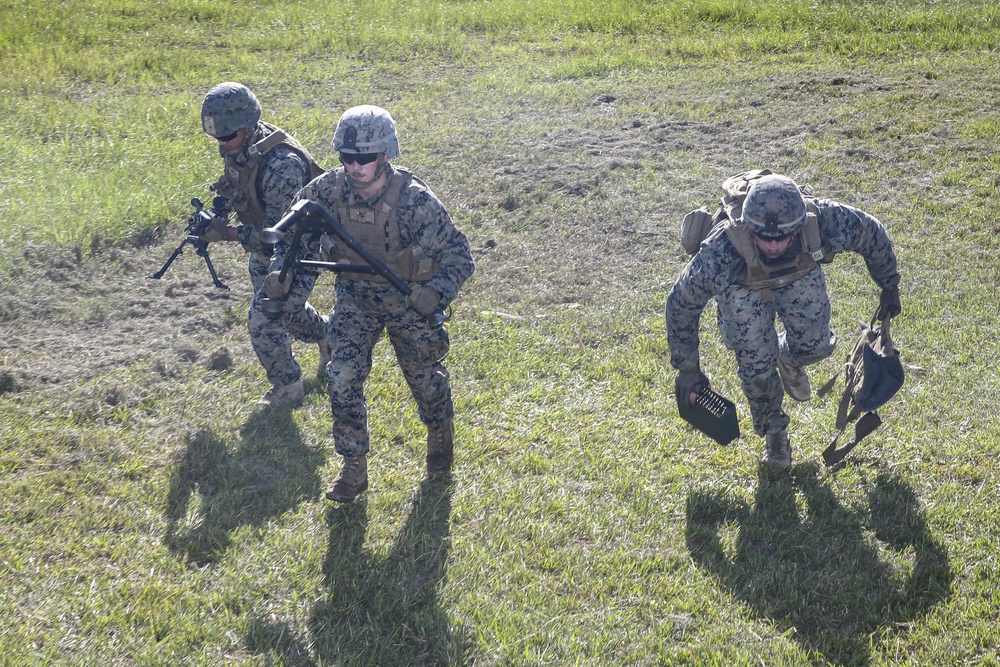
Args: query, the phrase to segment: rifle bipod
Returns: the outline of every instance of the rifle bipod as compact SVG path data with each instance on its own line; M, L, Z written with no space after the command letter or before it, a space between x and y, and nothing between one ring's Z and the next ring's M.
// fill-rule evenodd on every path
M189 235L179 244L162 267L157 271L147 275L147 278L154 279L160 279L164 274L172 263L179 255L183 253L185 245L190 244L195 248L196 254L204 258L206 264L211 276L214 286L218 288L228 290L228 285L224 284L218 277L208 252L207 243L203 242L196 236Z

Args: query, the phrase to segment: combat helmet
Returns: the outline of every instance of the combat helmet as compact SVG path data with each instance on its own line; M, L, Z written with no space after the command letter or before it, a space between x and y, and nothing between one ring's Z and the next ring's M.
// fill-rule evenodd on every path
M263 114L256 96L244 85L233 82L226 82L214 86L206 95L203 102L201 112L202 127L207 134L217 138L232 134L244 127L255 127Z
M372 105L360 105L348 109L339 120L333 141L333 148L339 152L353 154L365 154L384 153L387 159L399 158L400 148L395 123L388 111L380 107Z
M799 188L791 178L776 174L769 174L753 181L748 191L742 210L742 221L760 238L779 238L791 233L806 222L807 208Z

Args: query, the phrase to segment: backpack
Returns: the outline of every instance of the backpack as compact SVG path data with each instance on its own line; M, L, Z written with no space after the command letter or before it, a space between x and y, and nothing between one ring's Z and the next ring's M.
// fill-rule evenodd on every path
M704 239L716 234L725 233L733 247L746 263L747 270L745 278L739 282L747 287L767 293L771 290L784 287L807 275L819 263L828 263L834 258L831 248L824 246L820 233L818 221L818 211L812 201L805 199L807 214L805 223L796 233L801 234L801 252L793 258L776 263L762 261L751 230L742 221L743 205L753 181L773 173L765 168L741 173L726 179L723 184L723 195L720 206L713 216L705 206L690 212L683 219L681 227L681 242L684 249L689 255L697 254ZM802 197L811 197L813 192L809 186L799 186Z
M681 245L689 255L697 254L701 243L718 227L722 227L726 222L740 223L742 216L742 206L752 182L763 176L774 174L770 169L760 169L744 172L727 178L722 185L723 193L720 204L713 215L708 208L704 206L689 212L682 221L681 230ZM804 195L811 196L812 189L806 186L799 188Z
M892 398L904 384L904 372L899 353L893 344L889 331L891 318L885 318L880 325L876 324L877 311L868 324L861 323L861 332L842 369L817 391L818 396L823 397L831 390L838 376L844 372L845 382L839 404L836 425L838 434L823 453L824 460L829 467L838 463L865 437L876 429L882 422L876 410ZM856 420L854 434L847 444L838 449L836 445L846 426Z

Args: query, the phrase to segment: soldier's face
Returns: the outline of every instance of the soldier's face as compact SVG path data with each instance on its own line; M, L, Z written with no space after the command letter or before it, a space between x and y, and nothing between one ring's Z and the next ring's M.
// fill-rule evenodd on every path
M384 160L383 154L379 154L377 159L362 165L361 161L351 160L351 155L345 155L342 161L348 177L356 187L363 187L373 183L379 170Z
M249 131L249 128L240 128L232 137L224 141L220 138L219 145L222 151L228 155L234 155L241 149L245 141Z
M786 250L792 239L792 235L790 234L780 239L768 239L760 237L754 234L753 238L759 250L768 257L775 258L783 254Z

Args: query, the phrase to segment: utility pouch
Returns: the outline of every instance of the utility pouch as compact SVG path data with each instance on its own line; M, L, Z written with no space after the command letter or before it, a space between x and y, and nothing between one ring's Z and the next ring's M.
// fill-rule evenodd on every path
M437 263L425 253L421 246L417 245L411 245L401 251L399 260L402 276L405 279L421 282L431 279L437 271Z
M711 231L715 223L713 216L705 206L689 212L684 218L681 227L681 243L684 250L690 255L696 254L699 250L701 244Z
M825 463L830 466L839 462L865 437L883 423L876 410L882 406L900 390L904 382L904 371L899 354L892 341L889 331L891 318L885 318L880 326L876 326L877 310L869 324L861 323L861 332L842 369L817 391L817 395L823 397L832 389L837 378L842 372L845 376L845 384L839 404L836 425L838 434L823 453ZM839 438L849 424L856 421L853 437L844 447L836 448Z

